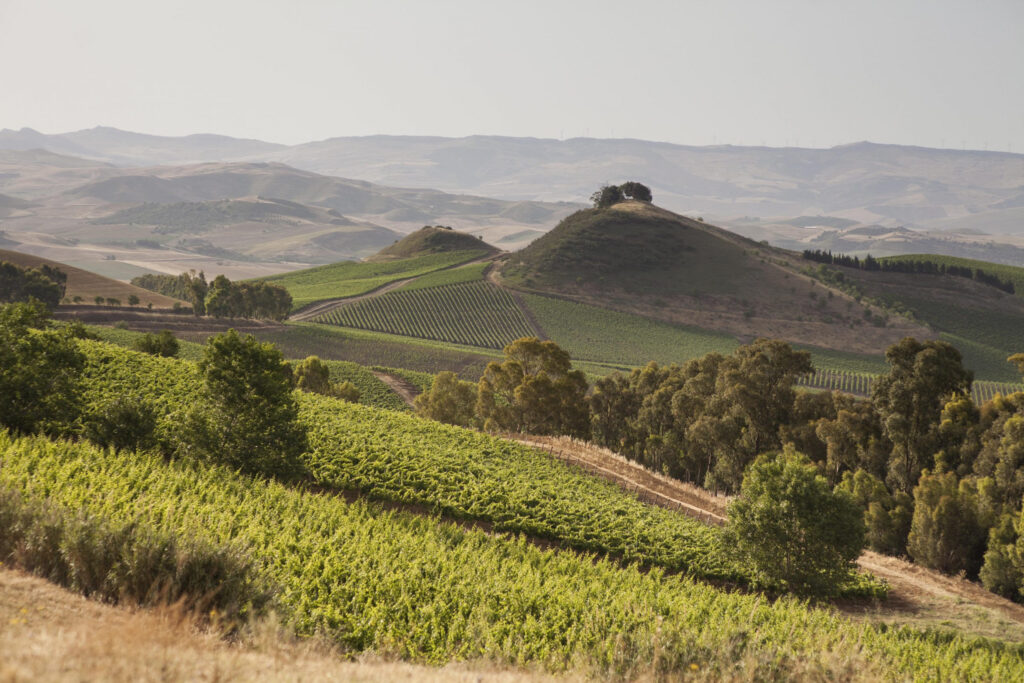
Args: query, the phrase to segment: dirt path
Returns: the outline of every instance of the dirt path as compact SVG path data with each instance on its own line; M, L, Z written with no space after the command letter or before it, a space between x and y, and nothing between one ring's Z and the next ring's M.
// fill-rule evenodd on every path
M379 296L400 288L408 283L419 279L425 276L452 269L492 260L495 255L488 255L435 270L425 274L393 281L364 293L357 295L332 299L313 303L306 306L293 313L289 319L295 321L309 321L324 314L363 300Z
M890 596L883 604L844 604L836 606L848 615L873 621L916 625L924 627L955 628L969 633L1017 642L1024 641L1024 607L999 597L973 582L926 569L904 560L868 551L857 561L861 568L890 583ZM651 504L680 511L705 523L719 525L725 522L726 507L730 499L653 472L606 449L566 437L548 437L509 435L511 439L545 450L555 457L613 482Z
M372 374L382 381L409 405L410 407L414 407L414 401L420 392L417 387L403 378L383 372L372 370Z
M290 320L297 321L308 321L324 314L353 303L378 296L394 290L416 279L420 276L393 281L359 295L318 302L305 307L294 313L290 316Z

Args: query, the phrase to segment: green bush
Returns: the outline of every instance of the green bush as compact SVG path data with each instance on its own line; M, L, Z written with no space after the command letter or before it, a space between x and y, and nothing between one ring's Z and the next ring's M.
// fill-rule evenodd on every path
M207 340L199 369L203 377L203 397L187 414L180 435L179 451L183 454L225 464L245 472L285 477L295 476L304 471L299 458L306 448L306 431L297 421L298 409L292 391L292 372L279 350L271 344L258 342L251 334L243 338L233 329Z
M807 457L789 449L780 454L760 456L750 467L744 476L739 498L729 505L729 521L724 540L726 547L732 546L737 554L749 563L754 572L771 583L780 583L796 593L833 594L853 574L854 562L863 550L865 534L862 513L853 498L842 491L834 492Z
M135 350L154 355L165 357L173 357L177 356L180 346L178 341L171 331L167 330L163 330L157 334L147 333L135 341L132 348Z

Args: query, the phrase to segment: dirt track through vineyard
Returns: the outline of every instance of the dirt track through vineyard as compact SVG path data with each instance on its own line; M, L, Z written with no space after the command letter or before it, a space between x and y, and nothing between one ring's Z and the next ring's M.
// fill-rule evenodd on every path
M876 621L911 624L920 626L957 627L979 635L1014 641L1024 641L1024 605L1018 605L988 591L978 584L962 578L947 576L901 559L866 551L858 561L860 567L890 583L890 597L884 602L838 604L838 608L849 615ZM648 503L679 511L704 523L719 526L725 522L729 497L717 496L706 490L656 473L607 449L572 438L510 434L505 437L545 451L554 457L614 483ZM374 373L391 387L406 381L386 373ZM416 390L410 385L397 392L411 406Z

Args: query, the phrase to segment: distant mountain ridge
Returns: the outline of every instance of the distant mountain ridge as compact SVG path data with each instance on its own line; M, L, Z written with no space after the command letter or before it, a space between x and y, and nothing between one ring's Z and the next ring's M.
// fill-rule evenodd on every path
M217 136L197 135L173 138L129 133L108 127L47 136L29 129L0 131L0 149L43 149L121 165L146 165L208 161L277 161L303 170L400 187L418 187L516 200L582 201L601 183L633 178L651 186L660 204L675 211L728 218L741 215L783 218L806 215L829 215L858 222L929 229L971 229L975 220L988 233L1024 235L1024 155L1003 152L940 149L861 142L824 149L717 146L700 147L642 140L577 138L565 140L487 136L456 138L420 136L387 136L341 137L289 146Z

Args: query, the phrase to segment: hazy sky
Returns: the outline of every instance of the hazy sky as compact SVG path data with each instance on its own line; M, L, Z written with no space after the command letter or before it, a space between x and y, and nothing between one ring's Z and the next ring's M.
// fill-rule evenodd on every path
M0 128L32 127L50 134L101 125L165 135L211 132L290 143L347 135L387 134L632 137L690 144L747 144L829 146L858 140L1024 152L1024 0L821 0L531 1L235 0L0 0Z

